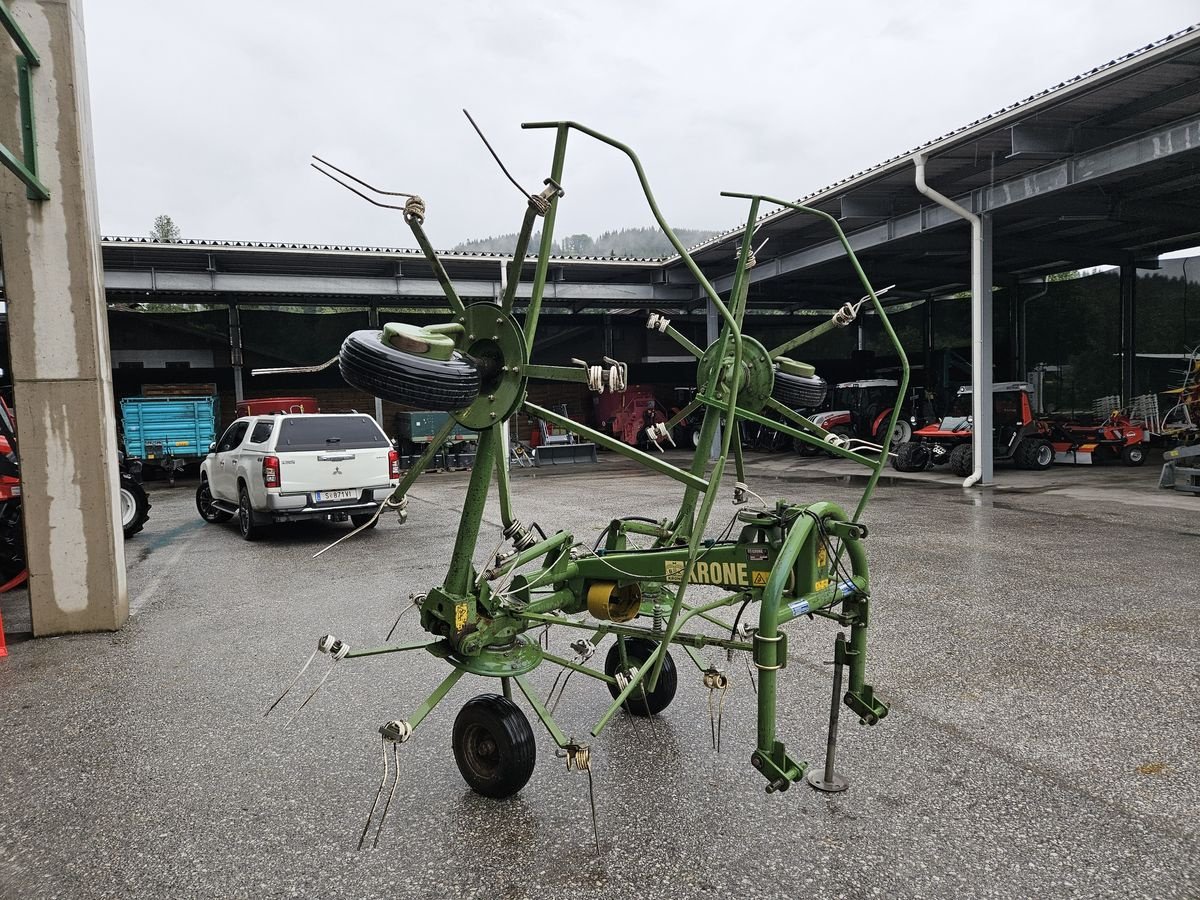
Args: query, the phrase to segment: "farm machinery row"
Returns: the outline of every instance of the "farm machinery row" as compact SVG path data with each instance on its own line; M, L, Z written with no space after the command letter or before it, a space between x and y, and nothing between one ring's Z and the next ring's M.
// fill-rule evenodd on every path
M866 725L878 724L889 711L867 679L867 652L874 600L864 544L869 532L862 519L887 457L852 450L846 441L793 409L819 401L826 385L812 367L788 354L830 329L824 325L771 350L743 332L756 221L764 204L779 205L822 220L841 244L902 365L896 395L905 395L908 363L879 300L836 221L825 212L759 194L724 193L748 204L747 219L728 296L717 292L662 216L638 158L630 148L579 123L564 121L524 125L554 134L552 161L544 189L534 194L519 187L525 211L506 287L498 303L463 303L424 233L426 203L418 196L384 192L319 159L319 170L374 204L400 210L443 288L450 313L444 323L422 327L396 324L348 335L337 358L345 381L390 401L433 405L452 414L444 430L467 427L478 434L478 449L443 581L413 588L407 607L418 610L423 637L359 649L328 635L317 644L333 665L397 653L423 653L448 670L440 686L400 717L380 725L385 770L361 836L363 845L377 813L376 843L395 789L387 764L461 679L490 678L497 687L464 703L454 723L452 747L458 769L472 790L499 799L518 793L533 772L533 729L515 699L519 695L546 730L570 769L590 770L591 746L616 713L656 717L672 702L681 674L669 649L683 649L709 691L727 690L731 674L704 661L702 647L747 655L757 677L757 737L748 759L773 793L806 777L817 788L840 789L829 751L824 771L813 771L776 733L780 673L791 661L785 624L824 620L845 629L832 642L835 664L830 746L842 704ZM696 360L696 391L683 407L649 427L659 441L686 419L699 423L691 460L682 466L528 400L530 379L583 383L612 393L615 366L544 366L531 359L548 273L556 212L564 197L567 138L590 138L624 155L630 161L651 212L721 319L721 333L708 347L698 347L661 319L650 324L673 338ZM540 419L676 482L684 492L677 511L637 508L611 520L598 536L523 521L501 450L503 428L518 412ZM824 500L761 500L749 487L737 434L739 422L767 424L794 439L859 464L870 474L853 510ZM597 683L612 700L586 736L567 734L528 675L545 663ZM535 272L522 317L515 300L527 249L537 221L542 220ZM407 517L409 496L430 455L416 461L382 509ZM485 500L495 491L501 524L496 535L482 517ZM498 544L481 566L476 551L484 540ZM717 514L717 503L735 504L732 516ZM893 428L901 405L891 401Z

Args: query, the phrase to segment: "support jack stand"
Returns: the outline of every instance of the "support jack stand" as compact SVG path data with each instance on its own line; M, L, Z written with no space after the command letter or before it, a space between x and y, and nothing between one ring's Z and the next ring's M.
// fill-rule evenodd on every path
M842 678L842 671L845 659L845 636L840 633L836 637L832 696L826 757L823 771L819 772L814 768L806 776L806 781L813 789L826 793L838 793L846 790L849 785L848 779L834 771L836 755L837 735L841 696Z

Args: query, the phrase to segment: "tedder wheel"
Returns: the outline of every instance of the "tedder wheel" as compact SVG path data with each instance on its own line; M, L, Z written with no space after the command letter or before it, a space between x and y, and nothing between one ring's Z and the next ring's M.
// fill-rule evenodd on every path
M264 526L258 522L251 504L249 495L245 485L240 485L239 492L238 523L242 538L247 541L256 541L261 537L264 531Z
M787 373L777 369L775 373L772 394L775 399L792 409L812 409L818 407L824 401L827 390L827 382L818 375L804 376Z
M1121 452L1121 461L1128 466L1139 466L1145 461L1145 449L1140 445L1126 445Z
M513 796L527 783L533 771L535 758L534 734L526 717L514 703L501 695L483 694L470 699L459 712L453 727L452 744L457 765L465 781L477 793L497 800Z
M899 445L896 449L892 462L895 469L902 472L917 472L925 469L929 461L929 450L924 444L917 442L907 442Z
M480 393L481 377L473 359L457 351L452 352L449 359L444 360L421 356L398 349L381 341L382 331L360 330L351 333L344 341L339 356L340 371L344 380L353 386L388 401L430 410L445 411L461 410L471 405Z
M351 515L351 521L354 528L360 528L369 523L368 530L375 528L378 524L379 518L372 513L368 514L356 515Z
M1054 462L1054 450L1049 442L1032 438L1024 438L1018 444L1014 453L1014 460L1019 468L1034 470L1047 470Z
M964 443L954 447L950 453L948 462L950 470L956 475L962 477L969 476L974 469L973 448L972 443Z
M151 505L147 492L131 475L121 471L119 493L123 532L126 539L141 531L149 517L149 512Z
M202 477L196 493L196 504L198 512L207 523L219 523L227 521L231 518L232 514L219 509L214 505L209 484L207 478Z
M643 718L659 713L670 705L677 690L677 671L671 655L667 652L656 687L653 691L635 689L626 702L625 707L631 713ZM640 638L626 638L625 643L626 655L629 665L640 669L658 645L649 640ZM607 655L605 662L605 673L613 678L621 667L620 645L615 641ZM610 683L607 688L614 699L620 694L622 688Z

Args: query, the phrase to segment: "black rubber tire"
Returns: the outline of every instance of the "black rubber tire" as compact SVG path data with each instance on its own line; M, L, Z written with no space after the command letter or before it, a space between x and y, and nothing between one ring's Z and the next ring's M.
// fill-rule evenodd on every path
M671 704L677 689L677 672L672 656L667 652L657 685L653 691L635 689L624 706L631 714L641 717L648 717L659 713ZM630 665L640 669L657 645L650 640L639 638L625 638L626 657ZM614 641L605 660L605 673L613 678L622 665L618 643ZM610 682L607 687L614 700L622 691L617 685Z
M379 518L372 513L359 515L351 515L350 519L354 528L359 528L370 523L367 530L375 528L378 524Z
M260 540L266 528L256 519L256 515L251 505L247 489L244 484L239 486L239 498L238 521L239 531L243 539L250 542Z
M211 493L207 478L202 477L196 493L196 505L198 513L205 522L212 523L223 523L232 518L232 514L213 507Z
M481 387L480 375L474 361L455 350L450 360L437 360L419 356L396 349L382 342L380 331L360 330L351 333L344 341L339 356L339 365L342 377L348 384L388 401L428 410L453 411L467 407L478 397Z
M452 736L452 747L459 770L467 784L478 794L495 799L504 799L518 793L532 775L535 759L535 744L533 731L526 717L514 703L501 695L485 694L474 697L463 706L455 720Z
M1146 456L1145 449L1141 444L1135 445L1127 445L1121 449L1121 462L1127 466L1139 466L1143 464Z
M814 409L824 401L827 393L827 382L819 376L798 376L785 373L776 368L772 397L791 409Z
M121 471L119 489L120 495L123 531L126 540L142 530L149 517L151 503L148 495L143 486L134 479L132 475Z
M26 559L23 539L22 514L22 506L19 500L11 500L0 504L0 582L6 582L15 577L26 568Z
M1054 463L1054 453L1053 448L1049 442L1035 438L1024 438L1018 444L1014 451L1013 458L1017 467L1029 470L1046 470Z
M973 443L964 443L956 446L950 451L948 465L951 471L958 476L967 478L974 470Z
M930 453L928 447L918 442L907 442L899 445L896 449L895 454L892 458L892 465L898 472L917 472L925 470L929 462Z

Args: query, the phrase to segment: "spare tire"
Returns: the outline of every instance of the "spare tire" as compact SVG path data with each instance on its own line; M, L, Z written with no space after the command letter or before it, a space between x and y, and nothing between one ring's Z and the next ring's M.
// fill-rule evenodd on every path
M358 330L346 337L339 355L339 366L343 379L352 386L385 400L426 410L453 411L467 408L480 394L481 379L474 359L454 350L449 360L440 360L401 351L383 342L379 330Z
M819 376L801 376L785 373L777 367L775 373L772 394L775 399L792 409L812 409L821 405L827 393L827 382Z

